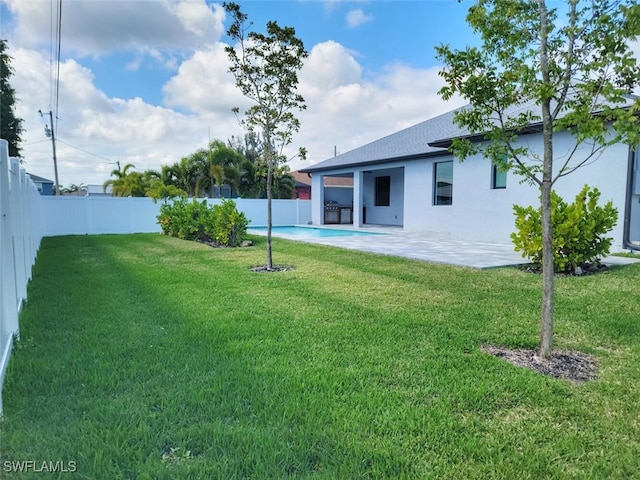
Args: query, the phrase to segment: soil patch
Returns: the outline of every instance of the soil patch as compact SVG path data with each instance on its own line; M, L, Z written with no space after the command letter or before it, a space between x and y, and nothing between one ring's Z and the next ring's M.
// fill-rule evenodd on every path
M580 352L572 351L554 351L550 359L545 359L538 357L536 350L524 349L509 349L501 347L489 346L484 346L481 350L494 356L504 359L512 364L517 366L531 369L542 374L564 379L577 383L582 383L596 378L597 364L593 357Z
M581 266L572 271L564 272L556 272L554 276L581 276L592 275L601 273L605 273L609 270L609 266L598 262L597 263L587 264ZM532 273L541 274L543 269L538 265L528 264L521 267L524 271Z
M289 265L285 265L277 266L275 265L268 269L266 265L261 265L259 266L255 266L251 267L251 271L259 273L282 272L292 270L295 268Z

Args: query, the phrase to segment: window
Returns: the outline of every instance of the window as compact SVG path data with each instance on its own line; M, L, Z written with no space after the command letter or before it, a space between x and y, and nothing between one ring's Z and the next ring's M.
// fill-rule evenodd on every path
M447 161L445 162L439 162L434 164L434 194L433 205L452 205L453 168L453 161Z
M496 164L492 164L492 180L491 189L505 189L507 182L507 171L500 170Z
M390 176L382 176L380 177L375 177L375 206L390 206Z

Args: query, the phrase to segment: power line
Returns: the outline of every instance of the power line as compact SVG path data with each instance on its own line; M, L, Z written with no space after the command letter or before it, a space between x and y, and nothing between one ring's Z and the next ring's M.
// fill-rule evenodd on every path
M58 136L57 141L74 149L92 156L106 160L112 163L112 159L106 157L99 154L93 153L82 149L66 142L61 140ZM114 156L129 156L127 155L111 155Z
M47 142L49 141L48 139L44 139L44 140L34 142L23 144L24 146L28 146L35 145L41 143Z
M55 107L56 131L58 128L58 116L60 81L60 74L61 52L61 40L62 34L61 30L62 24L62 0L58 0L58 4L57 31L57 59L56 57L57 68L55 90Z

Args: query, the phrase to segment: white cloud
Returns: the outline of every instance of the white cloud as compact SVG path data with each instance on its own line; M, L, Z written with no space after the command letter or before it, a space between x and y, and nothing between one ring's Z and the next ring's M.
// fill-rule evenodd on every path
M328 41L316 45L312 48L300 76L301 81L308 87L324 89L329 88L334 88L342 85L346 85L360 81L362 72L361 68L353 56L341 45L333 41Z
M235 85L235 80L232 74L228 72L229 64L227 54L224 50L224 44L219 43L207 49L199 51L181 64L176 75L169 80L163 88L164 100L167 106L184 109L201 114L214 114L229 115L233 107L242 107L247 103Z
M110 1L102 0L63 2L62 47L66 54L98 56L110 53L123 51L144 52L164 50L168 52L189 51L218 41L224 31L224 10L218 5L209 7L204 0ZM29 47L49 46L51 41L52 21L56 17L55 2L12 0L4 0L16 20L14 35L16 43Z
M60 180L63 185L101 183L108 179L116 161L135 164L137 170L159 169L162 164L170 164L206 145L208 138L225 140L243 133L231 109L236 106L243 110L250 104L236 88L223 44L219 42L224 14L218 6L208 8L202 0L167 0L124 2L82 0L65 3L65 51L76 52L76 59L63 61L60 67L59 119L56 126ZM296 162L291 167L298 168L332 157L335 146L342 153L458 106L460 102L443 103L436 93L442 84L436 69L419 69L400 64L389 65L381 72L365 74L353 53L336 41L327 41L313 46L300 74L300 93L306 98L307 110L299 113L301 129L287 153L291 155L301 146L308 148L309 160L303 164ZM49 62L49 1L4 0L16 17L10 53L14 60L15 74L11 81L17 93L16 113L24 122L23 147L27 170L42 177L53 178L51 142L44 134L45 119L39 117L38 110L51 111L51 66ZM98 87L92 71L82 64L82 55L96 56L126 50L133 54L127 66L135 71L148 57L175 69L162 88L162 105L154 105L139 98L111 98Z
M331 42L315 46L300 76L300 90L307 103L307 110L299 114L301 129L296 139L296 147L305 146L309 153L307 162L293 162L292 168L301 168L332 157L335 147L340 154L372 141L448 111L462 105L463 101L456 98L445 104L437 93L444 83L438 73L438 68L420 69L401 64L390 65L379 75L370 79L361 77L360 67L341 45ZM321 60L326 52L333 52L335 61L323 64ZM332 81L324 79L343 79L343 81Z
M354 28L373 20L373 16L365 13L362 9L355 9L348 12L346 16L346 20L349 27Z
M157 169L163 164L170 164L207 144L209 119L206 115L183 114L170 108L148 104L139 98L126 99L109 98L95 86L93 73L72 59L61 64L60 107L56 124L58 168L61 184L102 183L108 178L115 162L133 163L138 170ZM47 113L53 107L49 103L49 63L43 54L28 49L17 49L10 52L16 71L11 80L19 100L16 105L16 115L24 120L23 148L27 171L53 180L52 148L50 140L44 136L44 125L50 123ZM220 130L220 138L225 139L239 132L236 122L228 122L229 128ZM46 114L42 119L38 113L40 109Z
M248 105L235 86L235 81L229 73L224 45L218 44L198 52L183 62L164 88L164 106L151 105L138 98L125 99L108 97L95 86L92 72L74 60L61 64L60 112L57 128L60 141L58 148L60 180L63 185L105 182L116 161L135 164L137 170L159 169L162 164L170 164L206 145L208 138L225 140L242 133L231 108L238 105L242 110ZM291 155L302 145L309 150L308 162L292 162L294 170L332 157L335 146L342 153L461 105L460 100L444 104L436 93L443 84L435 69L418 69L400 64L390 65L377 76L364 78L361 66L343 46L335 42L324 42L313 47L300 76L300 92L306 99L307 110L298 114L302 127L287 153ZM13 79L19 99L17 114L26 121L23 142L27 171L53 179L50 142L44 135L44 121L37 113L38 109L49 110L49 65L45 55L26 49L12 51L16 73Z

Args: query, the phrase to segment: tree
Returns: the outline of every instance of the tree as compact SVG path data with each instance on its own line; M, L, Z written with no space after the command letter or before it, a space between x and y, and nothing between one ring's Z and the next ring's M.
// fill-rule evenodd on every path
M129 169L135 168L135 165L131 164L126 164L121 170L120 163L121 162L117 162L117 168L111 171L110 176L115 177L114 179L109 179L103 183L103 192L107 193L106 192L108 187L111 186L112 188L112 195L119 196L127 196L125 195L119 195L115 192L122 189L122 185L124 184L124 179L127 175Z
M116 178L105 181L103 185L104 192L110 184L112 187L112 195L120 197L142 197L147 196L147 192L151 185L152 179L157 176L157 172L147 171L143 173L134 171L130 172L128 170L136 167L132 164L126 164L121 170L118 162L118 168L113 170L110 174Z
M15 94L15 90L10 86L9 79L14 71L11 64L12 58L6 53L7 49L7 40L0 40L0 138L7 140L9 145L9 156L14 157L21 157L21 151L20 146L23 129L22 125L23 120L15 116L15 105L16 101Z
M87 186L82 183L78 185L72 184L67 187L61 188L61 190L60 190L62 194L67 195L73 194L77 192L81 192L82 194L86 194L87 188Z
M260 174L263 169L266 173L266 168L263 168L262 143L259 135L255 132L248 132L242 138L233 136L227 141L228 146L240 154L244 158L238 166L240 177L238 188L239 195L244 198L261 198L266 197L266 178L264 184L264 190Z
M241 12L239 5L232 3L223 3L225 10L234 19L227 33L238 45L225 48L231 62L230 71L235 75L236 85L253 104L244 114L243 126L250 132L258 131L262 136L263 146L263 154L267 168L267 270L273 270L271 238L272 220L272 180L274 169L283 159L282 150L291 143L293 134L299 130L299 122L293 111L306 109L303 97L296 92L298 81L297 72L303 67L303 61L308 55L301 40L295 36L295 29L291 27L280 27L275 21L269 21L266 26L267 33L248 32L247 15ZM239 109L235 107L234 112L238 113Z
M193 161L192 157L183 157L180 161L175 163L162 172L164 177L164 183L175 186L184 191L190 196L195 196L195 186L197 178L197 166Z
M215 140L210 143L208 151L202 150L196 152L199 172L196 184L196 193L199 194L203 189L208 192L208 196L211 198L215 197L215 185L217 185L220 194L224 184L229 185L231 193L239 188L241 172L240 166L244 160L241 154L229 147L219 140Z
M640 81L640 69L628 45L640 34L640 7L632 1L600 0L581 5L578 0L554 3L559 8L566 7L566 18L559 17L558 9L549 9L544 0L480 0L469 9L467 21L474 31L481 35L482 47L455 51L443 45L436 48L438 57L446 65L441 74L448 84L439 91L444 100L458 94L470 102L469 106L456 112L454 121L459 126L481 136L481 141L473 141L469 138L455 139L451 147L454 155L462 160L472 155L482 154L503 169L511 169L540 190L543 244L542 303L539 356L547 359L552 353L554 285L553 234L551 220L551 192L556 181L598 158L603 149L620 141L636 146L640 140L638 117L640 101L629 101L628 94ZM555 158L553 137L559 131L569 131L573 140L572 148ZM541 153L524 142L518 142L519 137L533 127L542 131L543 149Z

